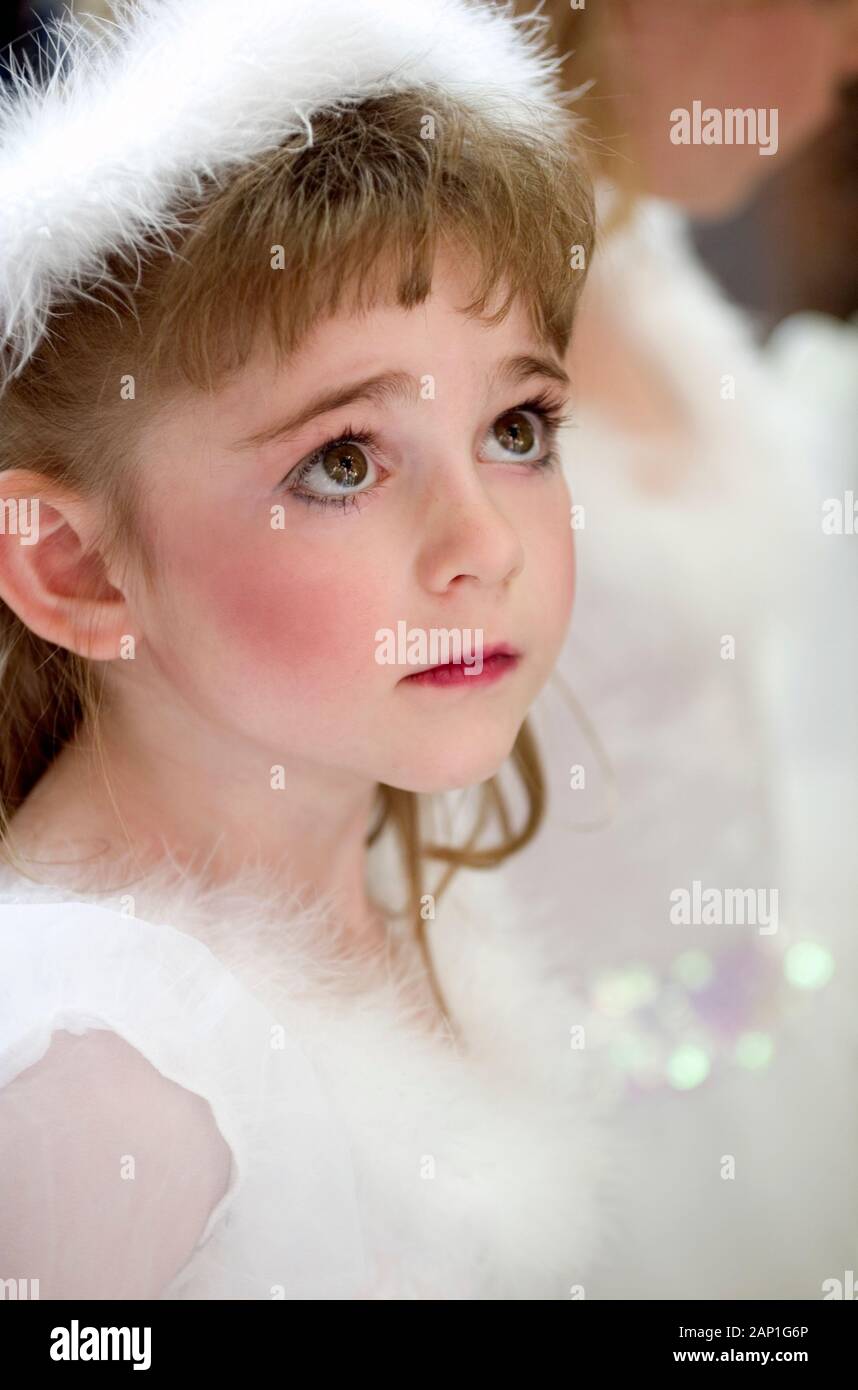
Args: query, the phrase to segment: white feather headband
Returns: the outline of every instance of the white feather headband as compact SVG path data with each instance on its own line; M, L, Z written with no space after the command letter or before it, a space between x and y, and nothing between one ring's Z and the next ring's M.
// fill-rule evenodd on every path
M312 139L312 117L322 111L408 88L432 85L515 129L551 132L565 119L555 82L561 62L543 47L546 19L538 13L515 18L510 3L492 4L485 0L160 0L116 0L115 21L85 22L66 12L51 36L60 61L47 83L19 64L11 62L8 83L0 86L0 382L20 373L48 330L52 306L59 294L97 283L109 254L127 252L175 227L177 201L201 187L203 178L218 181L242 163L304 130Z

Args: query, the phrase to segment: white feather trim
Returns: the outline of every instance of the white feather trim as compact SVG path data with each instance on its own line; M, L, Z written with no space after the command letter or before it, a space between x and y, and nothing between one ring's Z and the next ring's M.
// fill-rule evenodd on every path
M554 129L563 118L554 84L560 61L543 47L544 15L513 16L509 2L494 6L477 0L311 0L255 0L250 7L225 0L117 0L117 21L85 22L68 13L51 37L61 62L47 84L19 64L13 64L5 91L0 83L0 328L6 360L3 381L19 373L47 331L54 295L97 279L109 253L132 253L138 244L177 227L175 199L198 188L202 176L218 180L238 165L303 131L312 138L312 118L319 112L407 88L435 85L509 127L532 132Z
M167 863L131 883L133 918L123 894L79 894L25 880L4 866L0 875L0 977L11 991L0 1014L0 1085L45 1052L52 1029L110 1026L157 1066L208 1100L232 1149L239 1178L209 1221L206 1238L165 1298L267 1298L273 1282L305 1290L300 1296L339 1297L353 1269L348 1206L340 1176L326 1197L331 1171L302 1171L296 1151L296 1101L289 1078L272 1069L271 1026L280 1025L314 1067L353 1161L371 1298L565 1299L574 1285L587 1286L607 1247L619 1250L624 1156L618 1151L600 1050L570 1048L570 1028L581 1021L581 1000L548 970L539 939L496 875L463 872L439 904L430 939L442 983L462 1036L454 1043L416 1022L408 994L410 925L390 927L400 944L392 953L358 954L328 899L302 906L267 870L247 868L227 884L207 889L190 873L177 881ZM19 908L36 903L65 905L39 935ZM395 857L389 843L371 866L373 886L380 888ZM299 1221L302 1202L313 1215L311 1247ZM320 1236L331 1237L326 1267L316 1248ZM436 1170L430 1182L420 1173L430 1159ZM200 941L228 973L216 972Z

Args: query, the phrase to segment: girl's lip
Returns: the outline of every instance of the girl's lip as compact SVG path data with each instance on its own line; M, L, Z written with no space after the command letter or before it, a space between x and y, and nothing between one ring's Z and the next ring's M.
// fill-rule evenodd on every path
M521 653L508 644L496 643L483 650L481 660L482 669L478 671L476 661L447 664L423 669L405 677L403 682L442 687L485 684L492 683L517 666Z
M501 655L513 657L519 657L521 653L509 643L494 643L485 647L482 652L483 663L492 656ZM448 663L443 665L423 668L410 674L419 675L431 670L447 669L447 667L462 663Z

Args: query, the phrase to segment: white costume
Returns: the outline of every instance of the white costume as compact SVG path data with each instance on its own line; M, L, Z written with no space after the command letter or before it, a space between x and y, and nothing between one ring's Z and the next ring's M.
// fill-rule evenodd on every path
M858 1028L856 1024L856 780L858 725L854 713L858 565L848 537L822 533L822 504L857 476L855 441L794 370L791 383L757 346L742 311L728 304L698 263L681 213L650 200L606 244L588 283L637 352L667 380L686 424L684 438L628 430L583 400L562 454L578 517L578 593L559 668L605 748L615 785L587 734L549 684L533 712L552 790L547 824L505 871L511 890L555 918L556 960L615 1038L611 1051L627 1087L622 1143L636 1174L628 1199L623 1253L592 1289L604 1297L820 1297L824 1279L842 1277L858 1258ZM731 890L749 890L768 923L743 921ZM855 370L855 345L844 328L836 357L841 380ZM668 484L644 485L652 462ZM797 325L789 360L800 358Z
M132 1045L164 1076L206 1099L232 1156L229 1190L209 1215L198 1248L162 1294L164 1298L552 1299L584 1296L606 1245L623 1161L611 1142L604 1057L598 1048L574 1045L581 1003L544 968L539 939L507 905L495 879L474 873L440 899L430 938L445 996L462 1035L461 1042L415 1024L403 985L418 965L412 927L405 929L399 966L382 957L342 960L335 918L265 894L264 880L246 880L205 895L189 884L167 891L159 874L99 902L34 885L7 869L0 885L0 1089L43 1057L55 1031L111 1030ZM49 1103L31 1086L23 1099L30 1132L75 1125L75 1099L52 1093ZM118 1181L118 1162L93 1128L85 1137L86 1165ZM56 1201L49 1172L34 1175L44 1203ZM175 1213L160 1201L149 1218L164 1230ZM50 1223L60 1240L64 1214L58 1201ZM379 886L389 892L391 860L379 871ZM4 1278L22 1277L30 1271L3 1268Z

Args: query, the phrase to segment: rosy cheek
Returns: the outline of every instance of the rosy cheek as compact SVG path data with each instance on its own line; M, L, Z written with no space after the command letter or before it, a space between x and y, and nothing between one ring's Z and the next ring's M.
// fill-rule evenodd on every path
M264 683L275 680L281 689L342 690L343 682L372 670L375 625L369 605L380 589L371 569L349 554L347 559L320 555L318 546L296 541L289 533L248 527L242 536L235 527L201 536L186 548L180 560L185 582L191 586L191 609L213 645L222 651L225 666L239 664L248 678Z
M289 672L300 671L305 679L312 680L346 657L348 627L343 613L348 604L347 587L309 577L296 565L257 565L249 574L246 566L232 574L222 570L213 580L210 593L213 616L223 638L255 663L258 670L273 670L288 677Z

